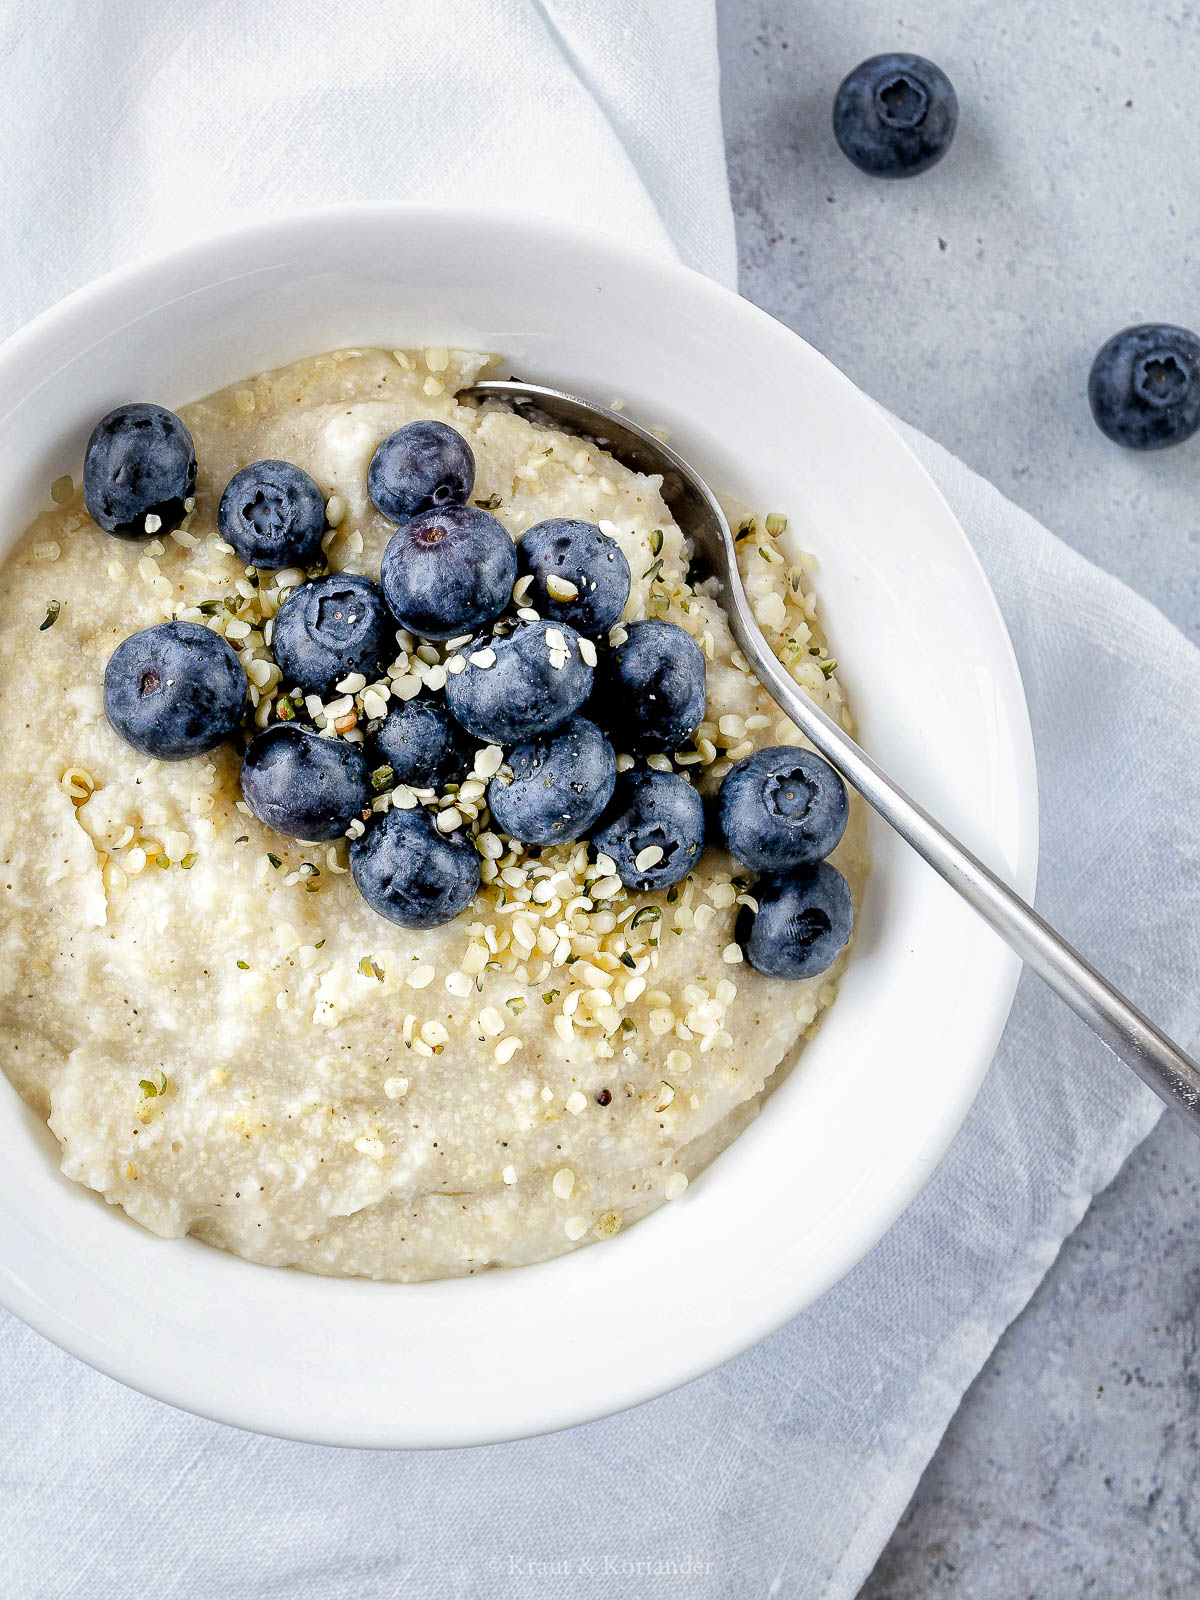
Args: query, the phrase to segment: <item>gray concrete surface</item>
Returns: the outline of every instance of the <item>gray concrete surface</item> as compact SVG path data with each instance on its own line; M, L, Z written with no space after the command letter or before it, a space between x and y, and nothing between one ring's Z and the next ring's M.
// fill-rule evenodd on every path
M1200 1285L1200 1170L1194 1134L1166 1119L1092 1208L1023 1315L1013 1324L967 1396L860 1600L1193 1600L1200 1591L1200 1502L1196 1486L1200 1399L1196 1314Z
M1144 457L1113 448L1093 428L1084 393L1092 353L1113 330L1149 318L1200 326L1200 144L1195 134L1200 58L1200 9L1184 0L1096 0L1086 6L1020 0L931 0L910 10L886 0L719 0L728 160L738 226L743 292L815 343L874 397L939 439L1082 552L1155 601L1192 638L1200 642L1200 443ZM1189 1135L1164 1122L1095 1206L966 1399L861 1600L1127 1600L1180 1600L1200 1594L1200 1503L1196 1460L1200 1390L1196 1319L1200 1288L1200 1152ZM943 164L916 180L888 184L859 175L838 152L828 124L836 83L860 58L894 48L932 57L954 80L962 106L958 138Z
M814 0L721 0L727 146L739 230L743 292L811 340L876 398L935 437L1095 560L1155 599L1183 629L1200 638L1200 443L1144 457L1109 446L1092 425L1084 391L1092 354L1109 334L1129 322L1152 319L1199 324L1200 143L1196 137L1200 10L1185 0L1092 0L1086 7L1026 0L927 0L910 13L887 0L828 5ZM935 58L955 82L962 112L956 142L940 166L916 179L890 183L862 176L841 156L830 131L830 107L839 78L858 60L885 49L909 49Z

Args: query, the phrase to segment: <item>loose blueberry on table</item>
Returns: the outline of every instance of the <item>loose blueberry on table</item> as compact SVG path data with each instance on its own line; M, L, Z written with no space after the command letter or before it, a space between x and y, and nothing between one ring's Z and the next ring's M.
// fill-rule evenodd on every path
M767 975L799 979L826 970L850 939L854 910L845 880L824 858L839 844L849 815L845 784L821 757L793 745L761 749L737 762L723 779L709 830L704 800L686 772L660 769L694 737L707 711L705 653L685 629L660 618L619 623L631 590L630 567L616 540L589 522L556 518L531 526L515 544L502 522L467 501L476 477L473 452L457 430L429 420L389 434L371 457L366 486L377 511L397 525L383 555L380 583L353 572L328 573L296 584L273 617L270 645L285 688L265 729L247 726L248 683L240 660L221 633L190 621L165 622L133 634L115 649L105 673L105 708L114 731L141 753L171 761L243 741L240 781L244 804L266 827L308 843L348 836L351 878L372 910L404 928L433 928L467 911L482 885L479 850L452 803L470 773L488 830L535 848L584 839L613 881L638 894L672 890L698 863L709 835L761 878L743 902L734 934L752 965ZM96 523L122 538L140 538L178 528L194 504L196 457L184 423L159 406L129 404L103 418L88 446L84 497ZM257 570L311 569L320 560L327 519L321 488L301 467L275 459L253 462L229 480L218 506L218 531L255 577ZM935 130L953 131L953 91L929 64L907 56L866 63L876 115L918 140L927 166ZM1106 372L1132 360L1136 393L1160 426L1193 403L1197 350L1161 339L1113 354ZM403 702L362 693L415 638L437 668L417 697ZM305 720L311 697L359 696L355 715L320 728ZM910 139L893 142L891 160L916 160Z
M1109 439L1132 450L1155 450L1188 440L1200 427L1200 338L1182 327L1164 324L1144 324L1128 327L1112 336L1098 351L1089 374L1088 398L1096 424Z
M854 165L869 175L887 178L905 178L924 172L942 158L951 144L957 124L958 102L951 82L937 66L920 56L901 52L870 57L852 70L838 87L833 110L833 131L839 147Z

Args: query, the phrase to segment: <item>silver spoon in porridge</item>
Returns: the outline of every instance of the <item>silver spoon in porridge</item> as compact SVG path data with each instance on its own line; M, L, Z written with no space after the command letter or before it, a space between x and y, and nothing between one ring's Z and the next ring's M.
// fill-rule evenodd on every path
M589 438L629 468L662 477L662 497L693 550L695 558L716 578L734 639L761 684L816 749L917 852L1093 1030L1100 1039L1200 1134L1200 1067L1060 936L1039 914L898 785L832 718L807 697L771 650L754 617L738 570L733 533L716 497L698 473L669 445L624 415L562 391L512 380L485 380L463 391L463 396L533 411Z

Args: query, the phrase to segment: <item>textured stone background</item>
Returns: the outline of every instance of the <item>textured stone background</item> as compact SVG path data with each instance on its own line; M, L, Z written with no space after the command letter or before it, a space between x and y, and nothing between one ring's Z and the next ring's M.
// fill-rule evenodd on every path
M1191 637L1200 642L1200 439L1177 450L1137 457L1110 446L1093 427L1084 394L1091 355L1112 331L1148 318L1200 325L1200 138L1200 9L1181 0L1095 0L1085 6L1017 0L936 0L908 9L891 0L720 0L727 146L745 293L818 346L874 397L936 437L1074 546L1154 600ZM1200 1286L1200 1150L1191 1134L1164 1122L1093 1209L969 1393L861 1600L1193 1600L1200 1591L1200 1375L1196 1320ZM839 80L860 58L894 48L932 57L954 80L962 108L957 142L939 168L906 183L871 181L844 161L830 134L830 105Z

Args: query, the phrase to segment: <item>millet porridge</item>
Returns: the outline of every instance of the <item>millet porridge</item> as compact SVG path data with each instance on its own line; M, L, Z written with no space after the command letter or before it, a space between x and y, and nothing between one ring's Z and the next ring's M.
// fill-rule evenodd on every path
M183 761L150 761L118 738L104 715L105 663L126 636L168 618L190 619L223 632L248 673L250 731L276 720L289 689L269 651L269 623L302 573L249 570L217 536L216 509L226 482L251 461L279 457L305 468L327 499L329 567L376 578L393 528L366 494L367 466L383 438L418 417L447 422L470 442L478 469L472 495L515 536L550 516L592 521L621 546L633 578L623 621L657 616L683 627L704 650L708 711L686 747L646 764L685 773L709 796L733 764L760 746L803 742L744 667L715 598L688 585L684 545L653 480L623 468L594 446L507 412L455 401L488 363L466 352L349 350L301 361L180 409L200 463L193 510L178 531L134 544L99 530L68 480L7 559L0 602L0 736L6 756L7 802L0 814L0 981L4 1072L59 1139L63 1171L160 1236L189 1234L257 1262L409 1282L534 1262L615 1234L684 1188L759 1109L765 1090L834 998L840 966L795 982L762 975L745 960L734 930L754 880L712 837L688 878L662 893L629 891L585 842L526 847L489 829L481 795L500 754L481 749L470 779L433 802L477 838L483 880L472 906L442 927L407 931L373 912L348 875L346 839L309 846L264 827L241 800L235 744ZM817 704L852 726L817 618L808 557L796 557L776 516L743 520L738 547L748 589L767 638ZM296 711L350 739L397 700L445 686L447 650L401 632L387 673ZM849 828L832 858L858 900L865 872L862 815L852 798Z

